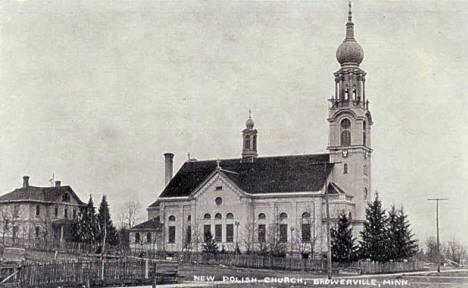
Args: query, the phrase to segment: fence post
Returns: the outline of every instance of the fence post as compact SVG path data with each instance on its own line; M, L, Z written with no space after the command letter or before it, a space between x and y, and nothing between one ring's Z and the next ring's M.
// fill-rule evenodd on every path
M145 267L145 272L144 276L146 280L147 279L149 278L149 259L145 259L145 263L144 261Z

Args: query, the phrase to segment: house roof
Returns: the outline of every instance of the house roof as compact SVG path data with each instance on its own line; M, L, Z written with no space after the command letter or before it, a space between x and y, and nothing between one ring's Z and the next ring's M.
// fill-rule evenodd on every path
M0 196L0 201L34 201L57 202L62 202L61 196L65 193L69 193L71 197L74 197L79 204L86 204L82 202L70 186L48 187L44 187L28 186L24 187L18 188L10 192Z
M329 162L329 153L324 154L300 155L269 157L259 157L252 163L241 162L241 159L234 159L220 160L221 171L240 188L244 191L251 194L266 193L280 193L314 191L320 190L323 186L334 164ZM165 188L160 197L176 197L187 196L203 182L217 167L217 160L210 160L206 161L201 161L185 162L178 172L171 180ZM156 207L159 202L157 201L150 205L150 207Z
M160 224L160 220L159 217L158 217L151 219L137 225L130 228L129 231L142 230L156 230Z

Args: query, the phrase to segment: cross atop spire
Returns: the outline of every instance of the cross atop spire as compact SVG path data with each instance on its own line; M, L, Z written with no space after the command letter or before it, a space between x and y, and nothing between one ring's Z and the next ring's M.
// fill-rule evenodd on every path
M216 161L217 165L217 169L220 170L221 169L220 164L221 161L218 159Z
M349 3L349 7L348 18L348 22L352 22L352 4L350 0Z
M249 109L249 119L251 119L251 109Z

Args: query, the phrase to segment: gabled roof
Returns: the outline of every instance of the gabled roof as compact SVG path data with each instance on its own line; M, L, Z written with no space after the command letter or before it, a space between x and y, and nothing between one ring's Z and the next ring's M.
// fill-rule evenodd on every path
M254 194L263 193L280 193L314 191L319 191L323 186L333 166L329 161L329 153L324 154L300 155L269 157L259 157L252 163L241 162L241 159L234 159L220 160L220 166L226 176L234 182L239 188L248 193ZM161 197L176 197L187 196L203 182L217 167L217 160L209 160L207 161L200 161L186 162L168 184L160 196ZM158 204L158 200L149 206L154 207Z
M79 198L70 186L48 187L44 187L29 186L25 187L18 188L4 195L0 196L0 201L33 201L56 202L62 202L62 198L61 198L64 193L69 193L70 197L74 197L79 204L85 204Z
M160 227L161 223L159 217L158 217L151 219L137 225L130 228L129 231L142 230L156 230Z

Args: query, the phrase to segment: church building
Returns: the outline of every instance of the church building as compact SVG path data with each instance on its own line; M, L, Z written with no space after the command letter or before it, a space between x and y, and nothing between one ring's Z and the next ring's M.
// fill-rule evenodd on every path
M277 247L286 255L305 254L319 255L327 250L326 221L336 222L341 212L352 218L355 237L362 228L367 203L371 198L371 128L373 123L365 90L365 72L359 67L364 57L363 50L354 37L354 27L350 5L345 38L335 53L341 67L334 74L335 93L330 102L328 118L329 134L328 152L320 154L263 157L257 152L258 135L250 114L242 133L242 146L240 158L202 161L187 160L173 177L173 154L165 153L166 186L157 200L147 208L149 220L131 229L131 243L155 247L159 250L178 252L187 250L201 251L203 243L211 237L218 243L218 247L227 251L251 251ZM329 199L330 220L326 215L326 193Z

